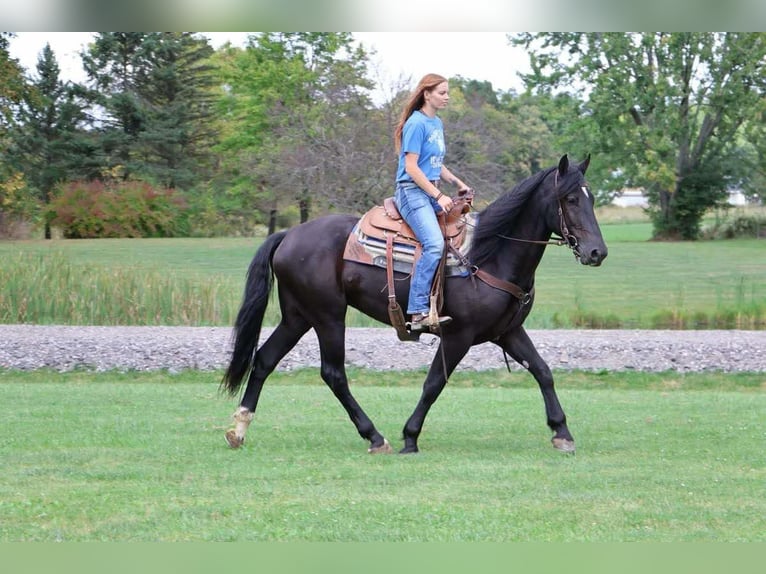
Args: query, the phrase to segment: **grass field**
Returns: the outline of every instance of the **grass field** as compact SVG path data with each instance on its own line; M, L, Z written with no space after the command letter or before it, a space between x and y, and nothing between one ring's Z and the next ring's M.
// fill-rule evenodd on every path
M96 373L0 372L0 459L4 461L0 482L0 541L177 541L182 540L429 541L766 541L766 467L763 456L764 431L760 413L766 412L766 381L762 375L558 373L558 390L579 447L576 456L563 455L550 448L540 395L529 375L515 373L456 374L427 419L417 456L370 456L339 404L312 369L274 376L267 385L244 448L231 452L222 439L236 402L216 393L220 373ZM423 374L350 372L354 393L384 434L397 446L402 425L416 403Z
M222 439L237 401L217 393L221 373L0 372L0 541L347 541L351 542L466 541L650 541L655 542L766 541L766 462L763 456L766 380L764 374L593 373L556 372L557 388L579 451L571 457L552 450L540 394L530 376L522 372L456 373L430 413L415 456L370 456L344 412L313 368L274 375L267 382L244 448L230 451ZM0 242L0 321L7 323L231 325L239 306L246 269L260 239L197 239ZM651 225L636 211L615 210L598 214L611 254L600 269L581 268L565 248L549 248L537 275L537 300L527 327L766 328L766 242L757 240L681 243L650 243ZM401 446L400 430L417 402L424 373L349 371L356 398L395 447ZM355 327L375 324L353 311L348 322ZM266 321L273 324L278 314L272 309Z
M232 325L240 303L246 269L260 240L255 238L224 239L155 239L0 242L0 323ZM601 225L611 252L601 268L585 268L576 263L568 249L549 247L537 273L535 306L526 324L529 328L728 328L761 329L766 327L766 242L757 239L745 240L662 243L646 241L652 231L649 222L629 220ZM347 317L350 326L380 325L353 311ZM274 308L267 314L267 324L276 324L279 312Z

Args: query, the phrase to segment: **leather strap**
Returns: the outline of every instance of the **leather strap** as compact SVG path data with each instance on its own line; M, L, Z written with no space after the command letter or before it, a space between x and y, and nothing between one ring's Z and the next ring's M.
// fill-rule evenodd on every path
M479 279L488 285L492 287L510 294L520 300L523 306L527 304L531 301L531 292L527 292L517 285L511 282L500 279L472 265L467 258L450 244L449 245L451 252L460 260L461 264L471 270L471 276Z
M386 263L387 281L389 305L389 309L394 309L398 306L396 299L393 272L393 233L386 233Z
M405 319L401 308L396 299L393 269L393 244L394 234L390 232L386 232L386 267L388 294L389 303L388 312L391 323L395 330L400 341L414 341L419 340L420 332L411 332L407 330Z
M531 293L524 291L522 288L515 284L498 278L478 268L474 268L472 271L472 275L476 277L491 287L504 291L516 297L524 304L528 304L531 298Z

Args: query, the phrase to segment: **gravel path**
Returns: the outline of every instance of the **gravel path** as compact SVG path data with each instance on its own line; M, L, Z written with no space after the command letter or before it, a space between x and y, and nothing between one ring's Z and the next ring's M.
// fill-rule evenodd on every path
M173 371L188 369L212 370L225 368L230 350L231 329L222 327L88 327L13 325L0 325L0 368L28 370L46 368L62 371L77 369L96 370L145 370L166 369ZM529 334L540 353L552 369L667 371L690 372L695 371L766 372L766 331L548 330L530 330ZM419 342L401 343L391 328L357 328L347 330L346 365L380 369L419 369L429 365L437 349L437 338L424 334ZM289 370L308 366L319 367L319 355L316 338L312 330L280 363L278 370ZM459 365L458 370L480 370L504 368L503 354L494 344L483 344L473 348ZM264 329L261 340L271 333L271 329Z

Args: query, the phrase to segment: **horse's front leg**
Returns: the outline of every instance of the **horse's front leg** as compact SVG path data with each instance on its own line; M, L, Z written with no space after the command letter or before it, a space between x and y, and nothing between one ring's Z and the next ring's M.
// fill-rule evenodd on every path
M575 453L575 447L574 440L568 428L565 414L561 406L554 387L554 382L551 370L539 354L523 327L518 327L507 332L494 342L503 349L517 362L529 371L537 381L543 397L546 411L547 423L553 432L552 443L557 450L568 453Z
M403 432L404 446L400 453L405 454L420 452L417 444L427 413L445 387L448 378L471 347L470 341L458 339L455 334L450 334L447 339L443 338L432 362L424 384L422 393L419 401L404 427Z

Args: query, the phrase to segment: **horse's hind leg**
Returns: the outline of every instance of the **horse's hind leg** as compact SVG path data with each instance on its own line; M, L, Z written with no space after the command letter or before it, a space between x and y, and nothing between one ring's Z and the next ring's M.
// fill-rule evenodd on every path
M345 326L343 322L330 324L328 322L315 326L319 342L321 361L321 377L344 407L360 436L370 442L368 453L386 453L391 452L390 444L378 431L370 419L352 395L349 387L345 369Z
M298 321L292 321L289 327L283 320L257 351L252 369L249 375L248 382L239 407L233 416L235 424L234 428L227 431L225 437L230 447L238 448L244 443L246 432L253 418L265 379L271 374L281 359L294 347L310 327L302 319Z
M554 448L563 452L575 453L575 445L574 440L568 428L565 414L559 402L554 386L554 382L551 370L539 354L525 330L520 327L503 335L496 343L502 348L517 362L529 371L537 381L544 400L547 422L554 434L551 440Z

